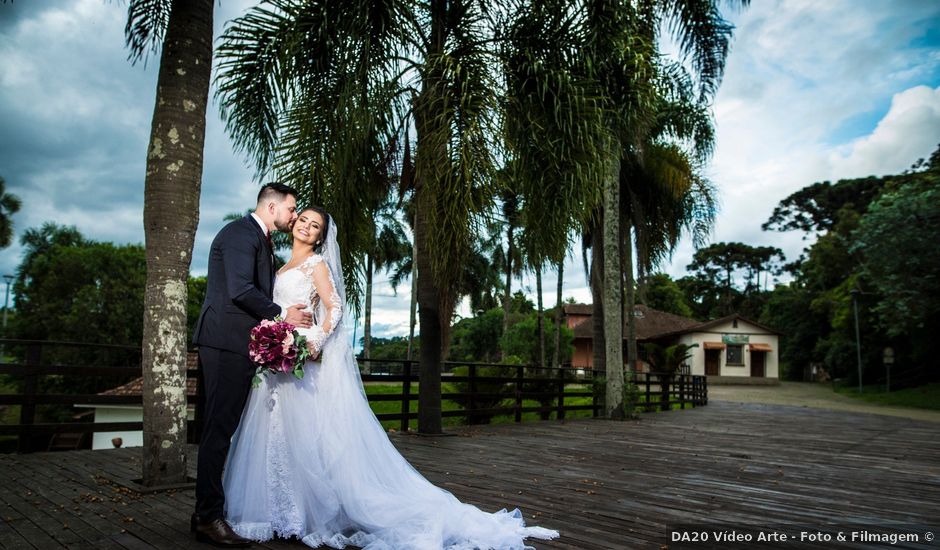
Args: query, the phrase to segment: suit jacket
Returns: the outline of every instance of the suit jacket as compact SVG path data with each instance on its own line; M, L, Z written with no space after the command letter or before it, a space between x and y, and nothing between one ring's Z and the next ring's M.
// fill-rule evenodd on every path
M225 226L217 235L212 243L209 255L206 297L194 331L193 344L226 350L247 356L250 331L261 319L271 319L281 314L281 307L273 302L274 265L272 252L262 229L252 216L248 215Z

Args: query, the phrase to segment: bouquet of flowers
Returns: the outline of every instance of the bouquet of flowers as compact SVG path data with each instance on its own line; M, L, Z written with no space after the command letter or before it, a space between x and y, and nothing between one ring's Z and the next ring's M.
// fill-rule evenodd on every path
M304 374L303 366L309 355L305 337L301 335L295 330L295 326L277 318L273 320L263 320L250 332L249 353L250 359L258 365L252 383L252 388L257 388L261 382L261 376L269 372L274 373L283 373L292 372L296 378L302 379Z

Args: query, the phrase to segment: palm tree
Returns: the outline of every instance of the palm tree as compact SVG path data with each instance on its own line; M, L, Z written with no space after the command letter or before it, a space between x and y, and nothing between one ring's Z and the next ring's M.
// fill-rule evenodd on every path
M522 229L520 248L525 262L535 270L539 297L541 302L541 269L546 264L562 265L570 244L570 237L589 224L601 190L603 157L600 146L606 135L599 87L588 77L590 63L583 53L587 39L583 7L573 2L520 2L513 3L513 11L519 15L505 26L503 62L506 85L504 133L509 159L506 170L514 191L513 211L519 210L519 225ZM540 308L539 338L541 350L539 356L544 365L544 332Z
M15 195L6 192L5 187L6 183L2 176L0 176L0 248L6 248L12 243L13 237L13 232L12 215L19 211L21 204L21 200Z
M130 2L125 32L132 62L137 62L162 46L155 104L147 155L144 197L144 223L147 265L142 353L143 375L143 479L145 486L184 482L186 478L186 404L187 282L198 217L204 146L205 118L212 59L213 0L135 0Z
M519 248L515 242L517 238L515 233L519 223L518 216L518 197L511 189L507 189L502 192L501 203L501 208L506 228L506 251L503 256L504 278L502 305L503 309L503 334L508 333L511 304L512 288L512 277L519 274L521 262L519 256Z
M623 263L621 252L623 239L631 232L624 230L621 215L622 162L632 153L641 153L656 125L657 81L659 70L658 34L664 23L678 41L681 56L689 58L698 80L700 97L710 98L720 82L732 28L722 17L715 0L648 0L641 2L600 1L588 3L587 12L593 73L604 91L610 135L606 142L610 165L606 173L601 223L592 231L596 235L602 227L604 265L603 298L605 365L607 380L606 412L609 417L623 417L622 310L622 275L618 269ZM594 256L600 251L595 247Z
M653 113L654 121L642 147L625 155L621 177L621 186L625 191L621 201L621 217L624 221L622 247L624 251L623 269L626 298L623 305L624 315L628 320L627 357L634 363L638 357L637 340L633 313L636 301L634 290L638 285L642 296L646 274L671 255L683 234L690 234L696 247L701 246L710 232L716 212L714 192L709 182L701 174L701 167L713 151L714 135L709 106L701 97L696 97L691 77L679 64L672 63L660 67ZM637 249L636 266L639 277L634 277L633 245Z
M692 349L697 348L699 344L686 344L682 343L666 346L655 343L645 343L644 346L650 363L655 371L659 376L661 410L669 410L670 386L674 375L692 356Z
M564 277L564 259L557 264L556 304L555 311L555 328L553 352L552 366L557 368L561 366L561 328L564 315L563 308L564 307L562 294Z
M314 5L301 1L274 0L235 20L226 30L220 46L219 97L227 127L237 146L250 155L262 172L272 170L335 213L341 229L344 265L357 268L346 274L347 288L355 290L364 250L371 236L368 204L374 204L368 173L381 163L380 154L395 136L408 135L412 126L417 139L414 186L417 287L422 344L419 407L419 432L441 433L440 381L442 324L449 322L448 309L472 233L492 194L493 148L492 141L496 90L487 59L493 56L488 21L480 2L433 0L427 3L344 1Z

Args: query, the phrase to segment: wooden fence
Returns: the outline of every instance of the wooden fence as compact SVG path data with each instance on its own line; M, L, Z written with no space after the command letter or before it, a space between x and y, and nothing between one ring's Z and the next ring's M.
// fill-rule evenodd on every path
M86 434L98 432L138 431L143 429L143 422L36 422L38 406L71 407L77 405L142 405L142 395L106 395L99 392L63 392L64 380L102 379L111 381L111 387L142 375L139 348L72 342L40 341L0 339L0 344L22 360L0 364L0 375L17 384L17 392L0 394L0 407L20 406L18 423L0 424L0 436L17 436L17 452L44 450L49 446L41 444L56 434ZM544 418L564 419L569 412L588 411L595 417L602 413L602 388L598 388L592 369L554 368L488 363L444 362L442 378L446 390L440 398L460 404L459 408L442 411L442 417L462 417L472 422L479 422L496 415L508 415L520 423L525 413L537 413ZM368 395L369 402L398 402L397 412L377 414L379 420L396 422L401 430L407 430L410 422L419 415L410 405L418 400L418 362L411 360L360 360L362 383L401 384L399 393ZM670 374L637 372L626 374L635 383L637 408L648 411L707 405L706 377L680 373ZM126 360L110 366L90 366L44 361L47 355L68 356L60 351L82 349L119 351ZM197 383L199 390L186 401L195 407L195 420L189 423L190 442L197 442L201 419L201 385ZM186 377L199 379L199 369L186 369ZM49 393L44 382L52 379L59 381Z

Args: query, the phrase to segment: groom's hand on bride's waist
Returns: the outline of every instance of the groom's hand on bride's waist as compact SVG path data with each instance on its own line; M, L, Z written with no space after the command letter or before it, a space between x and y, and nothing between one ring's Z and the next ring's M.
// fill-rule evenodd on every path
M307 306L304 304L297 304L287 308L286 311L284 320L298 328L310 328L312 325L312 313L307 310Z

